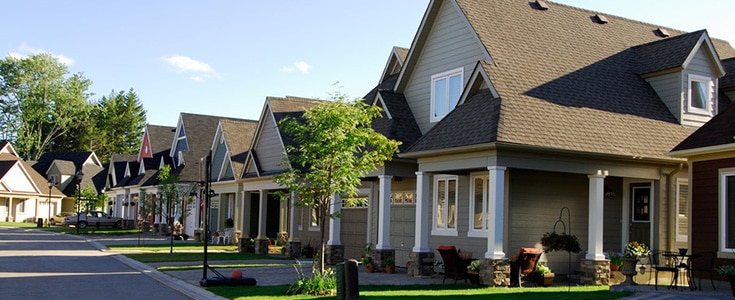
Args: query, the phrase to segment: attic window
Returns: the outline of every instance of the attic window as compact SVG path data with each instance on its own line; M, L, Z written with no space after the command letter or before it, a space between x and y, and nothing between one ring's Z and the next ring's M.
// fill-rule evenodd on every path
M670 33L665 29L661 28L657 28L655 31L656 35L660 36L661 37L669 37L670 35Z
M689 90L688 112L691 113L706 115L710 115L711 108L712 90L713 83L711 78L689 74Z
M607 24L609 22L607 18L603 15L599 14L596 14L593 19L594 19L595 22L601 24Z
M548 3L546 1L542 0L537 0L535 3L538 10L548 10L549 8Z

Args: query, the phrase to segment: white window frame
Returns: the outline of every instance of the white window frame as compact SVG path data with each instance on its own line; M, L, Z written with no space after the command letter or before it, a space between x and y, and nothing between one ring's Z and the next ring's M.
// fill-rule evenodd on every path
M450 103L449 96L450 92L449 85L449 79L455 76L459 76L460 82L460 95L464 87L464 67L454 69L436 74L431 77L431 83L430 120L432 122L437 122L441 120L456 107L450 107ZM436 109L436 105L435 101L436 95L435 86L435 82L443 79L447 79L447 83L446 96L447 101L445 104L446 114L439 116L435 113Z
M676 199L676 225L675 223L676 230L676 242L688 242L689 231L685 231L680 228L680 223L684 218L687 223L687 227L691 226L690 210L691 202L691 198L689 193L683 196L687 197L687 204L685 210L686 211L682 211L680 201L682 196L681 191L681 186L685 186L689 187L688 178L677 178L676 183Z
M724 169L720 169L719 180L719 200L720 222L720 252L725 253L731 254L735 251L735 247L731 248L727 248L727 226L728 220L727 209L727 201L726 197L727 193L727 188L726 181L728 177L735 177L735 168L726 168Z
M470 205L469 212L468 237L486 238L487 236L489 226L488 221L488 198L489 176L486 174L477 174L470 177L470 188L469 201ZM477 212L475 197L476 186L475 183L478 178L483 182L482 202L482 206L479 211L482 213L481 215L482 229L476 229L474 225L475 220L475 216Z
M714 84L712 78L704 76L692 74L689 74L687 84L688 88L687 97L687 112L691 113L704 115L711 116L712 106L712 102L713 88ZM705 99L704 108L696 107L692 105L692 82L699 82L704 83L707 89L705 95Z
M458 236L458 220L459 184L459 178L455 175L434 175L433 196L432 231L432 235L445 236ZM441 228L437 226L437 218L439 193L445 193L445 199L448 199L449 193L448 194L449 181L455 181L455 187L454 191L455 207L453 211L454 228L448 228L449 220L449 209L444 209L442 212L442 217L446 226ZM439 181L446 181L445 186L447 189L443 191L438 190Z
M317 208L316 208L312 206L308 206L309 208L309 222L308 231L319 231L320 229L318 215Z

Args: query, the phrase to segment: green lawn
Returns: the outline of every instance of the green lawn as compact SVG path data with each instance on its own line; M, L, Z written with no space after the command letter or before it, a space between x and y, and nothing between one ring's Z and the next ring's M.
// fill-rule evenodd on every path
M459 285L420 285L398 286L360 286L360 299L424 299L428 298L447 299L461 299L465 300L478 299L552 299L615 299L631 295L633 292L611 292L607 286L573 286L570 293L567 286L543 288L501 288ZM334 297L320 297L300 295L296 296L286 296L287 286L283 286L260 286L238 287L211 287L206 289L220 296L230 299L315 299Z

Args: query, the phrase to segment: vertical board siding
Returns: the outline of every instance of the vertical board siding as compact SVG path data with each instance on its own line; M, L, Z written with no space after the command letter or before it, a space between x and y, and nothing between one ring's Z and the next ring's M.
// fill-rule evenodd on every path
M724 168L735 167L735 158L694 162L692 165L692 177L689 183L692 196L690 203L691 207L691 221L692 231L697 233L690 236L692 252L709 251L719 251L719 245L719 169Z

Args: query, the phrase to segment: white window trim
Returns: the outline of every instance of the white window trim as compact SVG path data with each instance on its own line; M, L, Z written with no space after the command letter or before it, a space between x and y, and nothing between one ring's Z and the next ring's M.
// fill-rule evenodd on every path
M680 186L685 185L689 186L687 178L677 178L676 185L676 199L676 210L677 210L675 227L676 229L676 242L684 242L688 241L689 232L682 232L679 226L680 222L679 221L680 218L686 218L689 226L691 226L691 218L689 217L691 214L691 199L690 195L686 195L687 199L688 197L687 211L683 212L679 210L680 208L680 201L681 197L680 190Z
M488 198L488 187L489 179L487 174L479 175L481 174L471 175L470 182L469 211L468 237L487 238L488 228L487 212ZM482 229L475 229L474 226L474 214L476 210L475 205L475 179L481 178L484 184L482 204L483 207L480 209L482 213Z
M687 97L687 112L690 113L711 116L712 107L713 83L712 78L704 76L689 74L687 84L688 88ZM706 85L708 89L706 95L705 104L705 108L699 108L692 106L692 81L702 82Z
M308 231L319 231L320 229L320 227L318 223L318 219L317 218L316 223L315 225L312 221L313 214L317 213L313 210L317 209L311 206L308 206L309 210L308 209L309 214L308 223Z
M435 116L435 86L434 82L441 79L445 78L449 78L456 75L460 75L460 82L464 85L464 71L463 67L462 67L436 74L431 77L431 81L430 83L431 87L430 110L430 122L437 122L442 120L446 115L439 116ZM449 108L447 102L447 114L451 113L451 109ZM465 87L463 86L460 88L462 89Z
M735 176L735 168L726 168L720 169L719 176L719 196L720 226L719 238L720 240L720 252L725 253L733 253L735 250L735 248L727 248L726 242L727 238L726 234L727 232L727 204L725 200L726 190L726 178L731 176Z
M459 180L458 176L454 175L434 175L433 187L432 230L431 234L439 236L458 236L457 224L458 210L459 200L458 196L459 190ZM437 186L438 188L438 182L443 180L449 181L454 179L455 183L455 205L454 216L455 224L454 228L437 228L437 221L436 223L437 215L438 196L439 192ZM444 210L443 216L445 221L448 225L449 217L449 211L448 207ZM448 187L448 183L446 186Z

